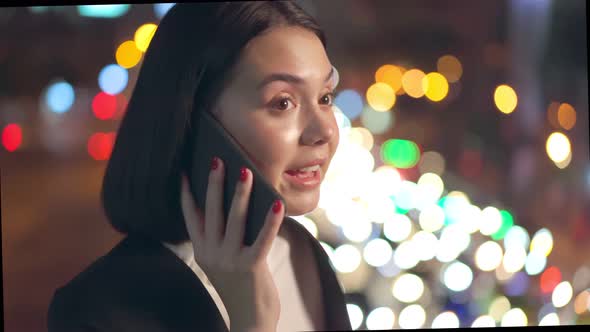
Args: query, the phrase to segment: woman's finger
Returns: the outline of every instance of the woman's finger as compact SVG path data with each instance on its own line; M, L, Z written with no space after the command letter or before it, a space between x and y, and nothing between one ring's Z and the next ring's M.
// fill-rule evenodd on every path
M206 198L205 221L205 241L209 246L218 247L222 238L224 216L223 209L223 194L224 168L223 163L220 158L214 157L211 163L211 170L208 181Z
M281 200L277 200L272 206L268 213L264 224L254 243L251 248L256 263L264 262L272 246L272 244L278 233L284 217L284 204Z
M242 168L240 171L240 182L236 187L227 222L227 226L225 232L224 245L229 254L237 255L242 246L244 231L252 185L253 178L250 171L246 168Z

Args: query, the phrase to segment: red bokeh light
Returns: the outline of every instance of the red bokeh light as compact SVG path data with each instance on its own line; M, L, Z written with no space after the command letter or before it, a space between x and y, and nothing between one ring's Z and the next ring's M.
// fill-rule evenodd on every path
M12 152L18 149L22 142L22 130L20 126L16 124L9 124L3 129L2 136L2 143L4 147L7 151Z
M542 274L540 278L540 285L542 293L548 293L552 292L555 287L561 282L562 277L561 273L557 267L552 266L552 267L546 269Z
M126 111L128 101L124 94L118 94L116 97L117 104L116 111L114 117L115 121L116 120L122 119Z
M96 133L91 136L88 141L88 152L91 157L96 160L109 160L115 140L115 133L110 133Z
M107 120L113 118L117 110L117 97L103 92L101 92L95 96L92 102L92 109L94 114L98 119L103 120Z

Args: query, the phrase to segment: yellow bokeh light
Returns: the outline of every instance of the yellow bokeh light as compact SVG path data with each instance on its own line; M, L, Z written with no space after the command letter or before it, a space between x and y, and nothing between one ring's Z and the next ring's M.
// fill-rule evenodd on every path
M556 129L560 128L557 115L560 104L557 102L551 102L548 107L547 110L547 118L552 127L556 128Z
M414 98L419 98L423 96L425 92L424 90L422 81L425 76L424 72L418 69L410 69L403 74L402 79L402 86L406 94Z
M569 140L565 134L558 132L553 132L548 138L546 144L546 150L549 157L554 163L560 163L565 161L568 157L571 152L571 145Z
M433 72L428 74L424 77L422 81L423 89L427 98L433 101L439 101L443 99L447 96L449 89L449 85L446 78L441 73Z
M360 145L364 148L369 151L373 148L374 142L374 138L370 131L367 129L363 127L355 127L351 129L351 133L353 131L359 135L360 135L361 139L360 140Z
M128 69L133 67L137 65L141 59L142 53L136 46L134 41L129 40L124 42L117 48L116 55L116 59L118 64L122 67Z
M556 162L555 164L558 168L563 169L564 169L569 166L570 163L572 159L572 154L570 149L570 153L567 155L566 159L561 162Z
M494 95L494 100L497 108L502 112L506 114L512 113L515 109L517 105L517 96L514 90L510 86L506 85L501 85L496 88Z
M396 100L396 96L394 91L392 87L385 83L377 82L369 87L366 94L366 98L368 103L374 110L382 112L389 111L394 105Z
M152 23L148 23L139 27L136 31L134 36L134 40L137 48L142 52L146 51L158 26Z
M396 91L396 95L404 95L405 93L401 79L400 80L400 85L399 89L395 90ZM407 69L399 65L397 65L397 67L400 71L402 75L402 79L403 77L403 76L407 70Z
M385 83L392 87L393 90L397 92L401 88L402 84L402 71L398 66L387 64L380 67L377 71L375 75L375 81Z
M437 62L437 70L445 77L447 81L453 83L458 81L462 75L463 71L462 66L459 60L455 56L451 55L446 55L439 58Z
M576 122L576 112L572 105L567 103L563 103L559 106L557 114L558 120L561 127L567 130L569 130L573 128Z

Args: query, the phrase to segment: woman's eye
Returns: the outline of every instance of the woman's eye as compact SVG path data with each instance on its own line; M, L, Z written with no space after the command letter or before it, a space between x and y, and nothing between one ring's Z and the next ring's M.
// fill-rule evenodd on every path
M274 108L283 111L288 109L289 105L289 103L292 103L290 98L281 98L274 104Z
M330 93L328 93L322 97L322 102L324 102L328 105L332 105L334 99L334 95L331 91Z

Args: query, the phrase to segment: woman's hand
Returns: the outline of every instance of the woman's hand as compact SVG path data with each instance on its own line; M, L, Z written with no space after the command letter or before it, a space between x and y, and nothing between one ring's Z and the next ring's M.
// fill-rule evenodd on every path
M194 200L189 190L186 175L182 177L181 203L186 226L194 249L195 258L219 294L228 312L232 331L275 331L279 319L280 307L278 292L270 273L266 258L283 220L284 212L283 204L279 201L274 204L269 211L262 229L252 246L243 246L244 228L253 177L250 170L242 169L240 176L241 181L237 186L226 224L223 220L224 216L222 208L224 169L223 162L217 157L212 163L212 167L207 188L205 213L195 205Z

